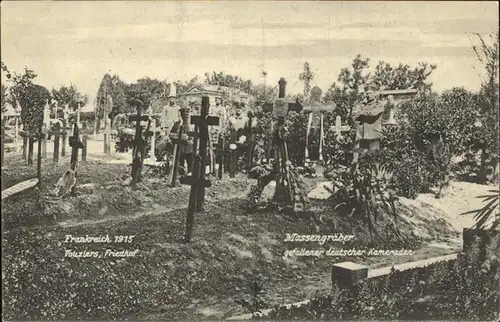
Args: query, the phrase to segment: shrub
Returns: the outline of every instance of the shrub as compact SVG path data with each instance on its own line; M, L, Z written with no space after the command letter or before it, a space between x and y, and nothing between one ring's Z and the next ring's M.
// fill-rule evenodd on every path
M127 128L125 129L121 129L117 130L115 145L115 151L121 153L125 153L133 150L134 146L133 142L135 137L135 132ZM155 148L160 145L160 148L162 148L161 143L161 132L155 132ZM151 140L149 137L146 141L145 157L148 158L150 153L151 147ZM157 154L156 151L155 149L155 154ZM163 151L162 149L159 150Z

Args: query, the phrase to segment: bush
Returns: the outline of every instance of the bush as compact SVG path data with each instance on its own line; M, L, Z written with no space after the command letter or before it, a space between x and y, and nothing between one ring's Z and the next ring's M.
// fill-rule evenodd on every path
M121 129L117 130L115 145L115 151L121 153L126 153L133 150L134 146L133 142L135 137L135 132L127 128L125 129ZM151 150L151 140L149 137L146 141L145 158L148 158ZM159 146L161 142L161 132L155 132L155 149ZM156 149L154 154L157 154Z

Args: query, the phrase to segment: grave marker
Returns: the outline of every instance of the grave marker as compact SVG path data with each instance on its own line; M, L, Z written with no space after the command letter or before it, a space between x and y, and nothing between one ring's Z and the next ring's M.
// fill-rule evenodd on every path
M143 143L141 149L142 147L141 156L141 171L139 174L139 180L141 180L142 172L142 168L146 154L147 143L147 139L153 136L154 136L154 132L150 130L151 126L151 118L149 118L148 121L146 128L146 129L143 133L144 142Z
M61 126L59 123L55 123L52 130L48 131L50 135L54 135L54 142L53 157L53 161L56 163L60 162L59 161L59 154L60 142L60 138L64 133L66 133L61 130Z
M62 133L62 137L61 152L61 157L67 156L66 155L66 142L68 134L67 130L68 131L72 130L72 127L70 126L63 126L61 129ZM66 122L65 124L67 124Z
M334 131L337 138L339 138L343 137L342 134L342 132L346 132L350 130L350 126L346 125L342 125L342 121L340 116L338 115L336 118L335 122L335 126L330 127L330 130Z
M143 128L140 121L148 121L150 116L141 114L141 109L138 105L137 110L137 114L129 116L129 122L136 122L135 128L135 132L133 152L132 169L131 174L132 178L131 185L134 190L136 188L136 184L141 181L141 175L145 141L143 137Z
M40 136L35 134L23 132L21 135L23 138L23 159L27 160L27 165L31 165L33 164L34 144L34 139L38 138ZM27 157L26 154L26 149L27 151Z
M178 170L179 166L180 154L181 154L180 150L181 146L182 146L188 143L186 141L182 139L182 137L184 133L184 129L183 125L184 121L182 120L179 124L179 128L175 134L171 133L170 137L173 144L174 144L173 157L173 164L172 164L170 176L171 180L171 186L174 187L176 186Z
M360 280L367 278L368 274L368 268L367 266L354 263L354 262L348 261L334 264L332 268L332 272L331 276L333 285L337 285L342 288L350 287Z
M88 136L87 134L83 134L82 137L82 141L83 145L82 150L82 161L85 162L86 162L87 152Z
M209 134L208 129L208 125L219 125L219 118L217 117L209 116L209 97L203 95L202 100L201 116L191 116L191 124L197 125L199 140L199 154L195 154L193 171L192 176L183 179L183 183L191 185L191 188L187 213L186 222L185 241L188 242L191 240L192 230L194 223L194 214L202 209L205 193L205 188L210 185L209 181L205 179L205 172L207 157L208 138ZM195 149L194 153L196 153L196 145Z
M69 138L69 144L72 149L71 158L70 168L74 171L75 175L75 179L77 174L76 170L78 158L78 151L79 149L83 149L84 145L82 141L80 141L79 135L79 131L76 122L74 125L73 134L74 135ZM73 185L71 192L72 195L75 195L76 191L76 185Z
M153 160L156 160L155 155L156 133L158 128L157 125L157 120L155 119L153 119L151 130L153 133L153 135L151 137L150 147L150 151L149 153L151 158L153 158Z
M226 159L230 152L226 143L224 135L220 137L219 143L215 151L220 157L219 167L218 170L218 179L222 179L224 171L224 167Z
M230 177L233 178L235 177L237 165L237 149L238 145L237 140L237 131L233 128L231 131L229 148L230 152L230 156L229 169Z

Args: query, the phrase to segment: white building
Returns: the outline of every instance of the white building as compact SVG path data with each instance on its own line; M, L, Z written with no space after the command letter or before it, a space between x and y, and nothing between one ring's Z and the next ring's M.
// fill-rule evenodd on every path
M189 102L201 102L202 96L208 96L210 99L210 104L215 105L225 100L231 103L235 102L240 103L247 104L252 96L236 88L224 86L204 84L198 84L194 85L184 92L178 96L183 97Z

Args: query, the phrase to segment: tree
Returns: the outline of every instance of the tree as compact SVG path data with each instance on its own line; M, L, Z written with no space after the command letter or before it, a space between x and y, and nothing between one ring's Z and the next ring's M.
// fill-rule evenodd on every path
M303 71L299 76L299 80L304 82L304 88L303 93L304 95L303 100L308 101L309 99L311 88L311 82L314 78L315 74L311 71L310 66L308 62L305 62L303 67Z
M128 85L120 79L118 75L113 75L111 79L111 86L109 90L109 93L111 96L113 104L110 117L113 119L117 114L135 112L130 107L127 102L127 98L125 92Z
M166 91L166 83L155 79L148 78L139 79L136 83L131 84L126 88L125 93L128 105L135 109L138 107L145 111L149 108L153 101Z
M364 59L358 54L354 59L350 69L348 68L343 68L340 73L337 79L339 86L335 81L325 95L325 100L329 101L330 100L334 102L337 106L337 113L343 117L348 117L349 121L351 121L353 107L361 101L362 96L361 94L364 87L367 83L371 75L366 71L369 67L369 58Z
M43 86L34 84L33 81L37 76L34 71L25 67L25 70L23 74L15 74L11 79L13 85L12 86L10 91L12 100L21 107L21 121L25 131L31 134L37 134L39 130L39 127L43 119L43 111L45 106L51 98L50 92Z
M253 87L252 81L243 79L241 77L228 74L226 74L223 72L216 73L214 70L212 73L205 73L205 82L206 84L223 86L237 88L242 91L246 93L251 94Z
M79 107L85 106L88 102L88 96L79 92L75 85L66 86L62 85L59 90L52 89L52 93L53 101L58 107L63 109L67 107L73 111L77 111ZM57 114L56 117L60 117Z
M436 65L429 65L426 63L421 62L413 69L408 65L399 64L396 68L387 63L380 61L375 68L373 75L370 80L369 89L374 90L385 90L410 89L416 89L428 93L431 89L432 83L427 83L426 80L432 73L436 67Z
M499 130L499 46L499 32L494 35L490 35L491 44L488 44L481 35L475 34L481 43L479 48L473 44L473 48L479 60L484 66L486 74L486 79L483 83L481 88L480 95L481 142L481 153L480 176L481 182L486 183L486 167L490 165L494 166L498 164L499 160L499 140L498 136Z
M105 74L99 86L98 92L96 96L95 105L95 112L97 117L96 122L96 130L99 131L101 122L104 117L104 110L108 111L107 117L112 120L117 114L133 112L135 111L129 106L126 93L128 89L128 85L120 79L118 75Z

